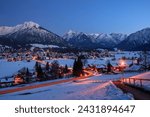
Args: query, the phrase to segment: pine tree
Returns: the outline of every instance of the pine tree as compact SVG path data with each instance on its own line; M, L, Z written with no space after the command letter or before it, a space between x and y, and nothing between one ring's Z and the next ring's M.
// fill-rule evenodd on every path
M41 80L43 80L44 76L43 70L42 69L40 64L37 69L37 77Z
M78 58L77 65L77 72L78 72L77 74L79 77L81 73L82 75L83 71L83 64L81 58Z
M26 72L26 76L29 76L29 69L27 68Z
M37 61L35 64L35 70L37 73L39 65Z
M73 65L73 75L76 76L77 72L77 63L76 58Z
M111 66L110 62L108 62L107 67L107 73L111 72L112 70L112 64Z
M80 76L83 72L83 65L82 61L80 57L79 56L77 62L75 59L73 66L73 75L78 76Z
M68 73L68 67L66 63L64 70L64 73Z
M30 82L29 75L30 74L28 68L26 70L26 82L29 83Z
M43 75L43 71L41 67L41 65L39 65L38 70L40 76L42 77Z
M49 71L49 62L47 62L46 65L46 70Z

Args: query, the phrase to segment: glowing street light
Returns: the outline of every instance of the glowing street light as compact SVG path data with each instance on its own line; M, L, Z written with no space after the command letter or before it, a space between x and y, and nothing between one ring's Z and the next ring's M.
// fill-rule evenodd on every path
M120 69L121 67L122 74L122 78L124 78L124 68L126 67L126 63L125 60L120 60L119 63Z
M119 63L120 68L121 67L125 67L126 66L126 62L124 60L120 60Z

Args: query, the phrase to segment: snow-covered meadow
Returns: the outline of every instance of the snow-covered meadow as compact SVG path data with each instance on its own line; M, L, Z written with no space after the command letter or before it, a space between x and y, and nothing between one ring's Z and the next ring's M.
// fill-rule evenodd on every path
M5 60L0 60L0 78L8 77L13 75L17 73L18 71L19 70L23 68L24 67L26 67L30 69L34 69L33 68L35 64L35 61L29 61L31 62L23 61L9 62Z

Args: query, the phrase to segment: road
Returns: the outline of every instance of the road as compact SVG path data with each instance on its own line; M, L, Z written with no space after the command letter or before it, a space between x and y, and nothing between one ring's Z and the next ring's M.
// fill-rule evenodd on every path
M20 91L34 89L35 88L39 88L43 87L50 86L62 83L71 82L71 81L83 79L93 76L93 73L91 71L87 71L85 70L83 71L89 75L85 76L77 77L74 78L66 79L58 81L50 82L51 83L38 84L30 86L19 87L19 89L17 86L17 88L2 90L4 91L0 91L0 95L5 94L12 93Z

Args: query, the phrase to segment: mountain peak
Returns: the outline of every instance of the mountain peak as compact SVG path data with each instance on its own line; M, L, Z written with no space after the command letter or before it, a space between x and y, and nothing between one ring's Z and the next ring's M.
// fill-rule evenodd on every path
M74 30L69 30L68 32L63 35L63 38L67 39L67 40L74 37L74 36L78 35L78 32L72 31Z
M23 24L19 24L15 26L11 27L5 26L1 26L0 29L0 35L4 35L8 34L12 33L11 34L20 30L26 29L30 29L34 27L35 28L39 28L40 26L40 25L34 22L30 21L28 22L24 22Z
M48 30L41 27L40 26L40 25L31 21L27 22L25 22L16 26L10 27L0 27L0 44L6 45L14 47L18 47L22 46L25 47L26 45L35 44L43 44L54 45L63 46L67 46L66 41L63 40L62 37L61 37L54 33L49 31ZM15 43L15 45L13 44L11 43Z
M30 22L24 22L23 26L24 25L26 27L34 27L38 28L40 25L32 21L28 21Z
M70 29L70 30L66 33L71 34L78 33Z
M14 27L21 29L30 28L36 27L34 28L39 28L40 26L40 25L32 21L27 21L29 22L25 22L22 24L20 24Z
M147 27L142 30L150 30L150 27Z

